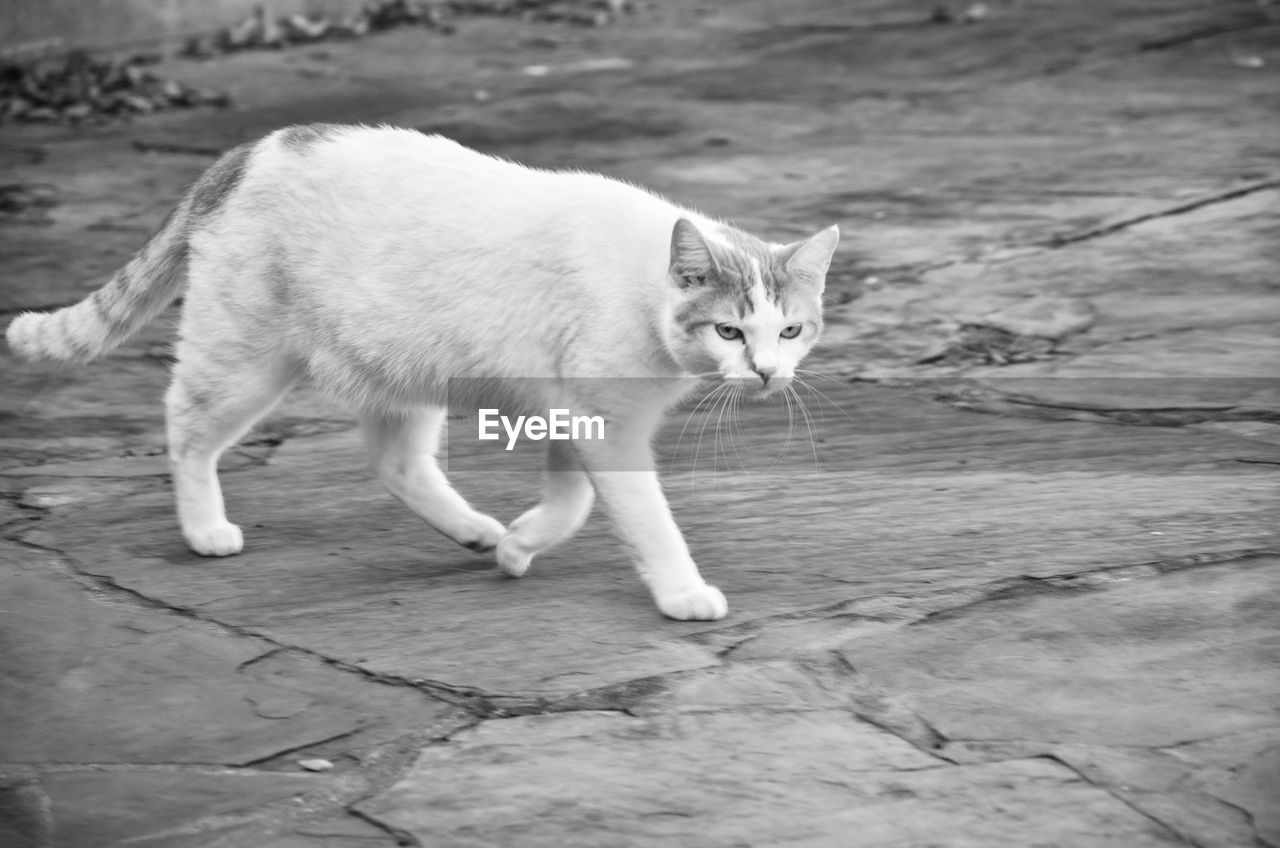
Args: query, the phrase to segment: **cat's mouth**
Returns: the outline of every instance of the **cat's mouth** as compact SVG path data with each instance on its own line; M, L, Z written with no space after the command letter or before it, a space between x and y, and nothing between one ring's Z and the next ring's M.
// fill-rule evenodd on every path
M791 385L792 377L773 377L767 380L754 375L750 377L731 376L723 378L723 382L736 390L746 397L752 400L763 400L786 390Z

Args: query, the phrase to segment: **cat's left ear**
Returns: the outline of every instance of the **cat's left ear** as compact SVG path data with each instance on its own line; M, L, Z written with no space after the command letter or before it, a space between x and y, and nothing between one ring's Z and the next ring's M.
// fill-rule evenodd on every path
M834 252L839 240L839 230L836 225L832 225L805 241L786 246L782 251L782 258L787 272L795 278L811 281L822 286Z

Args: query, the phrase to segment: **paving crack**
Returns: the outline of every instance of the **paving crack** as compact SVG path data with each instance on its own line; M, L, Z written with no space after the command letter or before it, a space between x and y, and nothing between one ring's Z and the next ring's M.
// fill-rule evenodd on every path
M1050 752L1034 756L1028 759L1039 759L1051 761L1067 769L1084 782L1106 793L1133 811L1159 827L1164 833L1181 843L1192 845L1196 848L1213 848L1208 845L1190 837L1143 809L1124 794L1116 791L1106 783L1095 781L1083 770L1055 754Z
M728 659L738 649L753 641L775 624L787 624L841 617L874 622L889 622L897 619L890 617L851 612L850 607L865 602L871 598L860 597L749 619L737 624L693 634L683 638L687 641L713 649L717 659ZM908 596L895 593L873 596L877 599L901 599L906 600Z
M868 691L861 700L855 695L850 710L854 717L863 722L903 740L922 752L941 761L955 765L956 761L945 753L945 748L949 741L945 735L920 714L896 702L890 703L887 698ZM859 677L857 669L841 651L830 651L828 667L844 676Z
M1207 207L1240 199L1257 193L1280 188L1280 177L1272 177L1197 198L1162 209L1125 218L1084 229L1054 234L1041 239L1025 241L1012 240L992 245L980 250L928 260L891 266L869 266L863 269L866 273L890 279L901 277L919 278L930 272L965 265L998 265L1030 258L1075 244L1115 234L1154 220L1186 214Z
M414 846L421 848L422 844L413 834L408 831L397 828L369 813L357 808L357 804L370 800L373 796L361 799L346 807L347 813L383 831L393 838L398 846Z
M1045 594L1102 591L1120 581L1153 578L1162 574L1194 568L1219 566L1280 555L1280 549L1259 547L1197 553L1133 563L1125 563L1044 576L1018 575L975 585L947 587L915 594L896 592L848 598L814 607L753 619L725 628L690 635L685 639L714 649L718 659L733 661L735 652L756 640L772 627L826 620L847 619L851 623L916 626L963 614L980 605L999 601Z
M989 746L1025 746L1033 748L1051 748L1058 745L1070 743L1060 740L1048 739L953 737L947 741L952 745ZM1166 744L1135 744L1117 743L1109 741L1104 744L1107 749L1164 753L1175 750L1180 747L1202 744L1207 742L1230 737L1237 734L1229 733L1209 737L1188 739ZM1000 762L1012 759L1025 759L1025 756L1010 757L1004 756L994 756L990 758L984 758L981 762Z
M1015 414L1052 420L1070 419L1082 415L1089 416L1089 420L1137 426L1176 427L1215 422L1255 422L1280 423L1280 410L1231 404L1197 406L1133 407L1079 404L1055 402L1018 394L1003 392L991 386L960 385L934 390L933 400L944 402L975 413L1004 415Z
M92 772L122 773L127 772L146 772L170 774L192 774L226 776L243 776L249 774L274 775L280 772L268 770L251 770L246 767L218 762L157 762L137 763L131 762L49 761L20 762L0 762L0 776L26 770L37 770L42 773L69 773Z
M1231 34L1263 28L1274 24L1270 17L1262 16L1245 21L1227 22L1207 25L1162 38L1149 40L1141 43L1138 48L1139 52L1160 51L1178 47L1223 35Z
M331 667L379 684L414 688L433 698L467 710L482 717L506 715L507 710L531 706L528 699L514 694L489 692L476 688L423 678L412 678L375 671L303 646L281 641L254 629L228 623L200 613L196 608L168 602L121 584L111 576L95 574L82 568L73 557L60 550L19 539L12 539L16 544L59 557L74 574L91 582L96 589L125 596L150 608L174 614L215 627L229 635L260 640L272 646L272 650L252 659L250 663L263 659L272 653L290 651L314 658Z
M14 538L14 543L56 556L78 577L89 581L95 589L125 596L150 608L174 614L212 626L231 636L256 639L269 644L271 648L240 665L238 671L278 653L291 652L315 659L332 668L377 684L415 689L433 699L456 707L481 720L565 712L610 710L625 712L629 702L654 690L653 678L647 677L564 696L546 696L493 692L474 687L427 678L414 678L374 670L300 645L284 642L252 628L231 624L203 614L195 607L171 603L123 585L110 576L95 574L80 567L75 558L62 551Z
M361 724L352 729L336 733L326 737L309 740L299 745L274 751L270 754L252 760L244 761L241 765L247 768L251 768L273 762L294 753L312 748L324 744L355 736L366 728Z
M258 663L286 652L286 648L274 647L267 651L241 663L235 669L237 673L242 673L247 669Z
M645 700L650 699L668 690L673 682L705 672L706 668L695 668L655 674L584 690L559 698L545 700L538 714L590 711L611 711L632 715L636 705ZM532 713L516 713L515 715L527 715Z
M1280 188L1280 177L1255 182L1230 190L1213 194L1150 213L1138 215L1079 231L1054 235L1046 239L1033 242L1025 246L1053 249L1113 234L1153 220L1185 214L1213 205L1239 199L1259 192Z
M978 596L964 603L930 611L921 617L909 622L907 626L923 625L958 617L981 605L1019 598L1051 594L1102 591L1120 581L1153 577L1182 570L1246 562L1253 559L1280 556L1280 551L1267 548L1251 548L1188 555L1133 564L1124 564L1042 577L1025 575L994 581L977 588Z
M1261 848L1280 848L1274 843L1264 838L1258 828L1256 818L1250 810L1244 807L1225 799L1218 795L1206 790L1206 794L1226 807L1240 814L1247 822L1254 835L1254 839Z

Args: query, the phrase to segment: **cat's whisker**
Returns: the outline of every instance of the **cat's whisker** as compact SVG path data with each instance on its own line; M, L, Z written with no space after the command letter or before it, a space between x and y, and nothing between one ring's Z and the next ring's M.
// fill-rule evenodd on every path
M786 405L788 417L788 425L785 438L782 447L777 455L768 467L768 471L774 469L783 459L789 450L793 440L794 424L794 407L790 395L793 391L789 386L782 393L782 397Z
M736 385L730 385L730 390L726 393L717 418L717 441L722 433L726 447L721 449L726 471L730 472L734 471L730 450L734 450L735 458L738 456L733 436L733 422L735 402L742 388ZM728 425L724 424L726 416L728 417Z
M693 466L696 472L702 441L708 426L711 422L711 418L718 408L722 397L728 390L728 385L723 385L723 391L717 391L712 394L716 397L715 402L709 407L702 421L694 451ZM712 477L714 485L715 475L715 446L713 441Z
M825 431L826 424L825 417L825 404L818 402L811 411L815 414L819 431ZM821 391L802 380L797 384L813 398L817 398L819 401L826 400L830 404L830 399L825 396ZM852 417L845 413L846 417Z
M690 422L702 406L707 402L709 398L715 392L714 391L699 398L696 404L688 411L683 425L677 438L677 441L673 449L673 462L678 453L681 442Z
M805 422L815 466L816 471L821 472L821 466L814 437L813 421L809 411L803 399L792 387L788 386L788 390L792 392L794 398L797 403L800 412Z
M723 425L725 413L729 410L736 390L736 386L729 384L727 389L718 405L718 411L713 439L713 487L717 478L720 462L720 457L723 456L726 469L730 469L730 460L727 449L722 449L720 444L722 432L728 443L730 435Z
M807 381L796 375L794 382L821 399L834 408L851 421L857 422L850 413L832 399L825 393L813 386Z
M811 369L796 368L795 373L826 381L833 384L843 386L848 385L849 380L838 378L826 373Z
M849 384L848 380L840 379L827 374L809 369L796 369L796 382L834 408L851 421L855 420L851 414L824 392L812 384L806 377L825 381L835 386L846 388Z
M706 372L689 374L679 378L672 378L678 381L692 383L690 393L706 385L708 381L721 379L723 375L718 371L710 371ZM685 395L686 401L688 395Z
M729 413L729 425L724 428L726 444L734 453L734 458L738 461L739 469L743 467L734 437L734 419L736 404L742 390L741 387L734 385L726 397L726 401L717 422L717 430L720 430L725 413ZM730 465L728 452L726 449L725 456L726 467Z
M704 398L704 402L716 399L706 410L701 425L698 430L698 434L691 465L691 486L696 480L696 472L703 436L718 403L720 398L729 388L727 384L722 384L717 387Z
M726 389L726 384L720 384L714 388L700 399L688 414L682 427L673 451L670 470L674 470L675 463L678 458L679 450L684 435L689 425L702 407L710 402L722 391ZM697 451L695 447L691 481L696 477L696 469Z
M732 402L729 426L731 442L741 470L745 472L747 469L747 465L738 449L738 443L749 449L749 444L742 430L739 413L742 399L746 393L745 389L739 387L732 398ZM732 440L736 437L737 441Z
M720 444L724 406L730 393L726 391L717 402L716 407L713 412L716 416L716 420L712 430L712 489L714 490L717 482L720 463Z

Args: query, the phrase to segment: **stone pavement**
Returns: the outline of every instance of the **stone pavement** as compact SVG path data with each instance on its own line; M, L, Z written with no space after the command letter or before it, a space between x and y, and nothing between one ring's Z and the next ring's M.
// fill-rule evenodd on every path
M0 311L69 303L97 286L130 255L216 152L289 122L319 120L416 125L534 165L587 167L634 180L782 241L836 221L846 234L830 280L828 343L812 363L812 434L778 405L743 409L732 430L703 409L675 417L665 443L670 498L705 574L727 592L731 616L713 624L661 620L599 518L522 580L500 579L490 562L445 544L382 491L368 470L350 420L302 389L224 461L229 510L250 531L244 555L212 562L185 552L175 526L162 451L167 326L156 325L112 357L79 369L33 367L0 353L0 845L315 848L322 846L1280 846L1280 47L1280 6L1248 0L990 2L975 23L933 22L935 2L672 0L598 31L468 19L454 36L407 29L356 42L164 65L164 73L234 92L233 110L165 114L106 128L5 127L0 132ZM458 486L486 511L512 518L537 495L533 464L506 471L478 456Z

